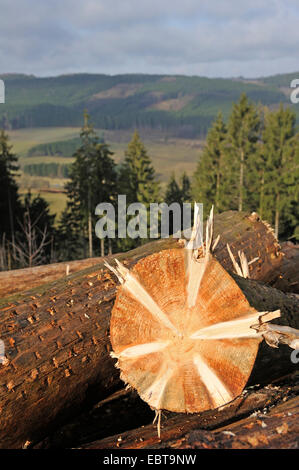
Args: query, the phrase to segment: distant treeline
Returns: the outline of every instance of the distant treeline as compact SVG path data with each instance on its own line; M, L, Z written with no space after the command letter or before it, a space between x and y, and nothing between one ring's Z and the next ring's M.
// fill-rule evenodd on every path
M207 109L203 104L201 111L203 114L207 111L207 115L197 115L192 110L189 116L187 109L185 115L181 112L170 112L162 110L144 110L138 109L139 104L128 98L120 103L118 99L113 100L99 100L101 105L101 109L89 106L90 111L94 117L95 127L110 130L132 130L136 129L143 130L158 130L166 134L179 138L205 138L208 130L216 116L216 111ZM0 127L7 129L17 129L26 128L68 126L79 127L81 122L81 116L85 106L72 110L68 108L54 106L45 104L35 109L29 110L15 118L8 120L6 116L0 119ZM150 99L149 106L158 100Z
M28 157L35 156L55 156L72 157L75 152L80 145L81 141L79 136L78 138L74 138L66 140L40 144L32 147L28 150L27 155ZM102 136L98 136L99 142L101 143L105 142Z
M49 143L45 143L37 145L29 149L27 156L31 157L32 156L56 156L58 155L66 157L72 157L75 151L80 145L80 137L62 141L58 141Z
M29 128L34 127L81 126L82 113L85 108L92 114L94 126L98 128L116 130L152 129L159 130L166 134L178 137L204 137L220 109L226 122L234 102L238 100L240 94L245 92L251 100L264 106L276 107L282 101L293 107L299 118L299 109L291 104L289 98L281 89L289 87L291 75L282 75L266 79L259 79L251 82L241 79L211 79L204 77L197 77L135 74L114 76L90 74L77 74L57 77L48 77L38 78L33 76L13 75L4 78L7 83L7 103L0 110L0 127L7 129Z
M70 164L52 163L44 163L26 164L23 169L25 174L29 174L31 176L42 176L54 178L69 178L69 170Z

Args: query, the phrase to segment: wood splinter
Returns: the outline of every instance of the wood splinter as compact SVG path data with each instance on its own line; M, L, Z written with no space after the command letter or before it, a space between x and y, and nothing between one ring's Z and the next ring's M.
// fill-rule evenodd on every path
M110 329L113 357L118 359L116 366L120 369L122 380L137 390L141 398L159 413L162 409L178 412L194 413L220 407L236 398L243 390L253 369L260 344L264 337L268 322L281 316L280 310L260 311L253 307L237 282L212 255L213 243L213 209L206 225L206 239L198 245L200 229L198 215L195 210L195 222L191 239L185 246L185 250L169 249L151 255L138 262L131 271L118 262L116 268L106 264L118 278L121 284L112 312ZM248 277L248 264L244 254L240 254L242 276ZM156 414L159 435L161 414Z
M262 335L268 345L277 349L279 344L286 344L291 348L295 350L299 350L299 330L290 327L273 324L263 324L257 325L253 325L252 328Z
M288 345L291 349L299 349L299 330L286 326L264 323L272 319L267 314L267 320L264 316L262 323L255 325L250 326L261 334L268 345L277 349L279 344L284 344ZM240 276L245 278L249 278L249 265L259 259L257 257L248 263L247 259L244 253L239 251L238 253L240 260L240 266L239 266L232 253L230 249L229 244L227 244L227 249L232 262L236 272Z

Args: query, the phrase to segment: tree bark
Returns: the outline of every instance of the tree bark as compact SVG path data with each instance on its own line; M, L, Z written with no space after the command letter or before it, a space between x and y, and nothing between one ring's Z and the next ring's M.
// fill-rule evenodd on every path
M233 402L218 410L211 410L195 415L167 414L162 418L161 427L161 438L158 438L156 424L151 424L116 434L110 437L100 439L81 445L80 448L89 449L155 449L172 448L176 449L213 448L256 448L263 447L291 448L298 440L298 398L294 396L298 390L298 377L286 379L283 383L254 390L247 390ZM45 443L39 447L45 447L49 442Z
M233 272L234 268L227 251L227 243L236 259L239 250L244 252L249 262L258 256L258 260L249 267L250 278L262 281L264 283L269 283L277 277L277 272L282 262L283 256L281 253L281 249L272 229L268 223L262 221L258 214L254 213L246 216L244 212L228 211L215 216L214 229L215 239L220 233L220 240L214 252L215 257L226 270Z
M221 448L230 449L298 449L299 407L299 397L297 396L275 407L267 414L259 414L258 418L254 417L250 417L233 424L224 427L214 432L209 432L195 431L186 436L185 440L173 443L173 448L184 449L217 449Z
M270 322L278 325L287 326L299 330L299 297L292 294L284 293L278 290L255 281L232 275L238 285L247 299L250 305L259 311L273 311L280 308L281 313L281 317ZM259 384L266 384L286 374L298 369L298 364L291 361L292 348L282 343L278 348L270 347L264 340L260 345L254 366L248 381L248 385Z
M103 239L100 240L101 250L101 256L104 257L105 255L105 240Z
M280 197L279 193L277 193L276 198L275 216L275 235L278 239L279 231L279 220L280 216L279 209L279 203Z
M285 242L281 244L282 249L281 251L283 255L282 263L279 268L274 280L271 284L272 286L285 292L291 292L299 294L299 245L296 245L290 242Z
M1 448L14 447L21 447L25 441L38 440L82 408L83 403L87 406L114 391L121 386L119 375L109 354L110 350L109 331L110 315L116 292L116 281L104 266L103 261L83 272L75 274L54 283L41 286L30 293L16 295L2 300L0 308L0 338L4 341L6 360L0 367L0 444ZM217 256L226 268L231 263L225 249L226 242L231 243L232 249L236 250L241 249L249 253L249 259L258 255L262 264L253 265L251 274L257 278L271 278L273 269L280 261L279 248L271 231L256 217L230 212L215 218L215 233L221 233L223 239L217 248ZM299 302L297 298L278 293L272 288L267 296L267 289L253 282L241 279L240 284L248 291L253 303L259 303L263 308L268 305L275 309L282 305L287 321L293 322L293 313ZM148 244L116 257L130 268L140 259L155 252L178 245L176 240L166 239Z
M88 258L81 260L71 261L38 266L34 267L0 272L0 298L20 292L32 289L43 284L51 282L92 266L101 263L101 257L97 257L95 258Z
M88 229L89 247L89 258L92 258L93 256L93 247L92 230L92 219L91 212L89 209L88 218Z
M239 185L239 199L238 210L241 211L243 210L243 194L244 176L244 164L245 166L244 159L244 151L242 148L241 153L240 166Z
M116 292L116 284L102 262L81 273L74 274L55 283L44 285L29 294L18 294L3 300L0 309L0 337L5 343L5 360L0 366L0 448L20 448L26 441L37 440L49 433L56 426L64 422L70 417L82 410L83 403L87 406L104 397L121 387L119 375L110 356L109 325L111 311ZM166 240L149 244L118 257L125 262L135 263L144 256L169 246L174 241Z

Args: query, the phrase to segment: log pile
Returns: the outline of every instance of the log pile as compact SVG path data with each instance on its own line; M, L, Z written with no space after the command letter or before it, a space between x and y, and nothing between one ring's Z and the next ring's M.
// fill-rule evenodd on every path
M281 244L281 253L283 256L282 263L281 263L272 283L273 287L274 287L285 292L291 292L299 294L299 268L298 270L299 262L299 245L296 245L291 242L285 242Z
M139 428L119 433L113 436L81 445L80 448L91 449L161 449L165 448L184 449L235 448L298 448L298 434L299 430L298 415L298 400L299 382L298 373L280 382L260 388L246 390L232 403L224 406L216 411L206 411L198 415L191 415L179 414L174 416L170 415L162 420L161 438L157 436L156 428L152 423ZM47 447L45 442L41 446Z
M0 297L11 295L20 292L25 291L29 288L31 289L37 286L54 281L61 278L69 276L69 275L100 263L102 258L89 258L87 259L58 263L54 263L47 265L38 266L34 267L8 271L0 272Z
M108 257L94 266L46 284L39 285L30 291L26 290L0 300L0 338L5 343L5 357L0 367L0 448L18 448L38 443L85 410L89 410L98 400L104 400L123 387L115 361L111 356L110 329L110 318L119 284L117 277L109 271L105 263L113 263L112 257ZM214 236L220 235L220 239L214 251L208 269L216 270L236 292L249 307L251 312L273 312L280 310L280 317L275 323L298 329L298 315L299 300L297 296L284 293L261 283L274 284L283 261L283 256L279 245L268 225L263 223L256 214L249 215L230 211L215 217ZM285 345L275 349L268 346L259 334L259 340L248 338L244 351L248 350L246 372L238 376L238 385L231 399L240 394L246 383L267 383L292 371L295 367L290 360L290 349ZM130 252L114 256L128 269L138 269L138 262L146 266L147 260L159 258L160 254L175 253L174 257L182 259L183 247L177 240L169 239L150 243ZM259 258L249 266L250 279L245 279L235 274L235 265L227 250L227 243L235 259L242 250L249 261ZM237 347L236 340L229 339L230 346ZM260 315L255 318L260 324ZM237 369L243 366L239 363Z

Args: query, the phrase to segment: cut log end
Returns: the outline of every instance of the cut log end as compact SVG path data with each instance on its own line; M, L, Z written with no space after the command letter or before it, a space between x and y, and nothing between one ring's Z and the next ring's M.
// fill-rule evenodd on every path
M187 269L184 251L179 249L170 249L148 256L137 263L120 287L112 313L110 329L113 356L117 358L122 380L137 390L142 399L156 410L164 409L172 411L193 413L219 407L231 401L242 392L251 373L262 337L252 326L260 323L265 312L258 312L251 306L234 280L210 254L204 260L194 261L196 265ZM199 286L191 282L192 270L202 279ZM192 284L193 297L190 303L190 284ZM204 263L204 276L197 272L203 268ZM279 310L274 316L279 316Z
M27 440L34 442L42 438L53 428L77 413L80 406L106 397L120 386L119 376L109 355L111 349L108 336L110 317L116 293L116 283L106 271L103 259L70 262L70 273L99 262L97 266L65 278L66 264L45 266L1 273L0 326L0 336L5 345L5 354L0 365L1 384L0 393L1 424L0 431L0 448L22 447ZM251 280L257 280L268 283L276 279L280 269L282 258L278 244L272 232L258 217L234 211L229 211L215 216L214 227L215 241L211 241L212 251L215 257L226 270L234 272L234 267L227 251L227 242L237 262L239 251L243 251L249 261L259 258L249 266L250 280L236 277L232 276L253 307L258 311L282 309L281 325L298 328L298 297L286 295ZM166 339L171 335L176 338L180 336L178 326L171 317L182 300L188 280L182 268L182 258L175 258L171 263L162 257L160 272L169 267L174 283L163 284L163 277L155 277L153 261L146 261L140 272L140 282L152 299L150 310L126 292L118 306L127 301L129 317L119 317L119 329L126 331L123 338L115 336L115 353L121 366L123 361L127 368L136 360L137 349L128 351L129 358L118 357L125 348L156 342L156 351L142 356L151 358L153 369L157 368L149 378L148 387L158 376L160 358L167 354L170 347L161 332L167 331ZM268 347L264 341L260 348L250 380L254 383L265 383L283 375L295 366L290 360L289 348L283 345L278 348ZM203 338L194 339L192 344L209 344L210 348L203 359L210 368L215 365L214 373L222 380L223 358L231 365L232 360L223 349L225 345L243 344L243 349L235 348L239 355L238 362L247 349L247 344L259 340L255 338L240 338L212 339L203 342ZM197 372L198 361L191 360L182 372L178 386L179 392L184 386L190 392L187 400L182 390L181 409L196 409L195 404L203 397L209 407L214 406L206 391L203 381L199 379L202 389L193 388L191 376ZM149 243L129 252L117 255L127 268L132 266L139 260L158 251L181 246L175 239L164 239ZM236 394L242 385L238 369L244 369L239 365L235 374L231 373L232 392ZM186 326L189 321L185 314L192 316L192 308L186 310L182 307L177 314L178 324L180 317ZM176 388L172 391L168 381L164 388L162 406L166 397L177 394ZM289 290L294 291L294 278L287 267ZM138 387L143 390L145 385L142 374L146 374L147 367L140 372ZM215 330L202 330L198 336L215 334ZM141 308L145 311L141 320L133 314ZM217 324L217 319L212 319L211 325L203 322L203 328ZM149 280L148 288L143 285L143 273ZM292 263L295 282L297 278L296 263ZM178 294L170 300L169 289ZM209 241L200 251L205 255ZM3 298L11 292L20 292L12 296ZM38 287L28 292L28 285ZM128 383L128 376L123 371L124 379ZM133 274L139 279L137 269ZM176 379L172 375L170 385ZM155 367L154 359L159 356ZM143 300L144 290L140 290ZM189 334L199 332L195 329ZM208 264L204 269L210 269Z

